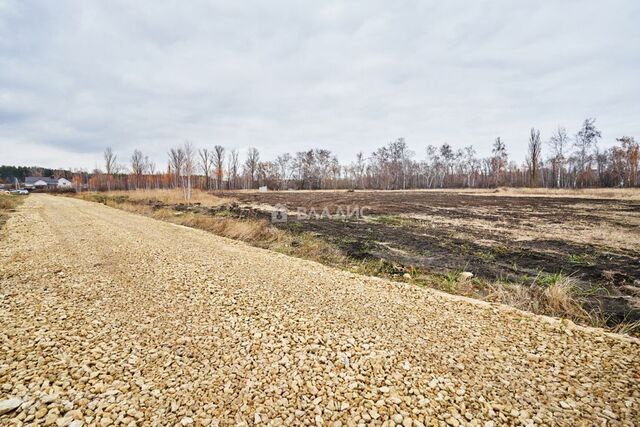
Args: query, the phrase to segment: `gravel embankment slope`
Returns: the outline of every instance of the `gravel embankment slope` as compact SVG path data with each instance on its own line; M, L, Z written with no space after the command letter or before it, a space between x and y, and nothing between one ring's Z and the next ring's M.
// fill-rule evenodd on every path
M407 285L352 274L256 248L208 234L78 200L33 194L0 232L0 413L0 425L217 425L286 424L327 425L493 425L548 424L571 425L634 425L640 418L640 341L586 329L498 306L476 303Z

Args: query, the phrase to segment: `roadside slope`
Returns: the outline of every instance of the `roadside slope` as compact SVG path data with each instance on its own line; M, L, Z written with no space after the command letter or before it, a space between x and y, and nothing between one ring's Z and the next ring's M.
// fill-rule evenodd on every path
M27 424L37 418L69 424L73 418L90 423L184 425L280 423L353 424L404 420L404 425L437 423L482 425L489 420L504 423L610 424L631 425L640 417L640 344L635 340L575 327L504 307L472 302L412 286L358 276L190 229L71 198L32 195L6 225L0 241L0 383L0 401L18 396L21 407L0 417L0 424L13 417Z

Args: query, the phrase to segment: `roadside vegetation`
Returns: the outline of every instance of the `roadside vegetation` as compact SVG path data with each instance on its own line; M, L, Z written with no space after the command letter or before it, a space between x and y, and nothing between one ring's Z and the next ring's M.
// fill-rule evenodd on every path
M0 229L2 228L8 219L11 212L13 212L24 200L24 196L21 196L9 194L0 194Z
M272 226L267 219L256 216L256 212L247 211L237 207L228 199L218 197L199 191L194 191L191 204L184 204L181 190L140 190L136 191L117 191L106 193L80 193L75 196L85 200L101 203L116 208L185 226L204 230L220 236L242 241L258 247L272 250L290 255L343 267L346 259L337 248L310 233L291 233Z
M76 197L161 220L208 231L217 235L245 242L252 245L297 257L316 261L356 273L396 280L490 302L502 303L534 313L566 318L585 325L604 327L614 331L636 334L640 333L640 324L636 321L615 320L598 308L588 304L589 291L578 285L578 280L569 273L549 273L541 271L534 275L522 274L517 281L506 278L487 279L461 269L452 269L440 272L396 260L373 256L356 256L348 247L358 243L356 235L343 234L337 239L308 228L301 221L290 221L285 225L276 226L269 221L270 213L232 199L194 190L190 204L185 205L182 190L139 190L135 191L114 191L106 193L79 193ZM500 245L490 249L475 252L474 256L489 264L494 262L496 257L503 258L510 250ZM379 215L372 219L391 227L409 226L413 220L391 215ZM565 261L570 265L589 267L594 259L592 255L579 253L569 256ZM325 224L342 222L329 220L315 222ZM471 251L460 246L456 251ZM365 226L371 221L358 221Z

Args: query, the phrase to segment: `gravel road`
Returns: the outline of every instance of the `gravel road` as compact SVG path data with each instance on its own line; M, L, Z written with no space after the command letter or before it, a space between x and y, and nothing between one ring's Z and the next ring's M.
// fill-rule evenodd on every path
M0 425L161 425L389 425L634 425L640 421L640 341L495 305L472 301L409 285L363 277L257 248L202 232L74 199L31 194L0 233Z

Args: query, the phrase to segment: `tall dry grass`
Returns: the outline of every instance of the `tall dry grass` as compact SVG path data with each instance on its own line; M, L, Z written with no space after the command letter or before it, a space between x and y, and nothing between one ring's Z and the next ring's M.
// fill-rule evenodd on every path
M576 321L594 326L601 326L603 321L599 315L587 312L577 295L577 288L574 280L567 276L559 275L546 286L541 286L535 283L530 286L506 283L488 283L486 287L487 293L482 299L487 301L503 303L529 312L557 317L568 318Z
M10 212L17 208L24 200L26 196L20 196L8 194L0 194L0 229L5 224L9 217Z
M13 209L15 209L18 205L20 201L23 196L19 196L11 195L0 194L0 210L4 210L7 211Z
M134 202L152 202L156 201L166 205L187 203L184 196L183 189L138 189L140 190L120 191L112 191L99 194L109 197L125 197ZM233 199L218 197L204 191L193 189L191 198L188 203L195 203L205 206L210 206L214 207L226 204L232 201Z
M567 197L586 198L607 199L630 200L640 200L640 188L596 188L574 189L529 188L521 188L502 187L492 190L487 190L473 191L474 194L483 195L498 196L502 195L509 196L521 196L526 197L530 196L547 197Z
M170 207L184 202L180 190L139 190L130 192L124 191L116 191L104 193L78 193L75 197L104 204L111 207L173 223L203 230L220 236L242 241L258 247L272 250L301 258L313 260L340 267L348 264L347 258L333 245L309 233L292 234L272 226L269 222L259 219L243 219L225 215L213 215L196 212L181 212ZM193 201L206 206L218 206L230 203L228 198L221 198L202 192L194 193ZM168 206L158 209L154 204L156 200Z
M265 245L282 240L285 233L278 229L269 225L267 221L263 220L245 220L228 217L211 216L200 214L187 213L189 214L174 216L171 222L176 222L189 227L201 229L219 235L233 239L253 243L258 243Z

